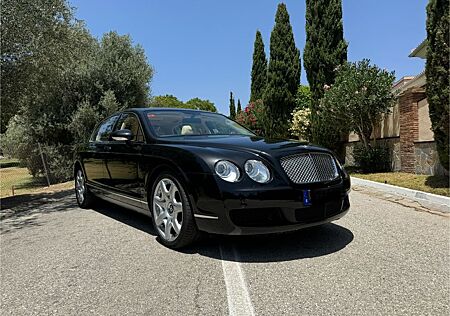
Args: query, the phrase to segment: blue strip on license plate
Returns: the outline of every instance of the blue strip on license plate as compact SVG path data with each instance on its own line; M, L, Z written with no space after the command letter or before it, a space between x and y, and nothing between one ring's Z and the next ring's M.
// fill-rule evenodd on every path
M303 190L303 204L306 206L310 206L312 205L311 196L311 190Z

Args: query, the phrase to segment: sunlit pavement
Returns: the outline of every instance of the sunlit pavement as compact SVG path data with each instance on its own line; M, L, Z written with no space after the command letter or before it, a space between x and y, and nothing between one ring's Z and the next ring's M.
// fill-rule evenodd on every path
M253 315L448 315L450 293L449 218L422 212L364 193L353 191L351 195L352 208L346 217L334 223L289 234L252 237L230 237L210 236L192 247L181 251L168 250L157 242L149 218L106 203L91 211L77 208L73 194L51 203L24 205L11 210L1 210L8 214L1 227L1 315Z

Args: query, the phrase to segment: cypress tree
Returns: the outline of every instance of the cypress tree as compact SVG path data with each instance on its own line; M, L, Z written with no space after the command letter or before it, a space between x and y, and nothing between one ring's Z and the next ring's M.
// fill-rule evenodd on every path
M449 22L450 18L449 11L449 0L430 0L427 7L427 21L426 25L428 46L427 51L426 71L427 85L426 92L429 105L429 112L440 162L446 170L449 170L449 97L450 93L449 82L450 71L449 70L449 56L450 52L449 45Z
M347 60L347 44L343 37L342 8L341 0L306 0L306 42L304 50L304 64L313 99L316 103L324 95L324 86L333 84L335 76L335 69Z
M235 100L231 91L230 93L230 99L229 110L230 114L229 117L234 120L236 116L236 113Z
M267 85L264 94L264 102L269 112L269 117L270 125L267 129L271 132L269 136L274 137L289 136L288 128L286 123L290 119L290 115L295 107L295 98L300 79L300 55L299 51L296 47L288 13L285 3L279 3L275 18L275 25L272 31L270 39L270 57L267 76Z
M242 109L240 99L238 99L237 108L237 110L236 114L238 114L242 112Z
M310 87L312 99L312 123L313 141L320 144L323 138L328 139L332 137L339 141L339 132L337 131L331 135L325 135L322 130L321 124L329 125L328 123L320 121L320 113L317 113L320 99L323 98L325 87L333 85L336 73L336 68L343 64L347 59L347 44L343 37L342 6L341 0L306 0L306 42L304 50L304 65Z
M263 40L259 29L256 33L254 44L253 61L251 73L251 92L250 101L255 101L263 98L263 94L266 86L267 80L267 60L265 52Z

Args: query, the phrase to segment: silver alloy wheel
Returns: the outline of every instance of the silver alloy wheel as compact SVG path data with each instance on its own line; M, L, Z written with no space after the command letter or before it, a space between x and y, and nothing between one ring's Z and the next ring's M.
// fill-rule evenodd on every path
M182 227L183 215L183 205L180 191L172 179L164 178L159 181L154 190L153 203L153 211L152 213L158 234L166 241L174 241L178 236Z
M76 175L75 182L75 187L77 198L80 204L81 204L84 202L85 196L85 190L86 190L85 186L85 182L84 175L82 171L83 170L78 170Z

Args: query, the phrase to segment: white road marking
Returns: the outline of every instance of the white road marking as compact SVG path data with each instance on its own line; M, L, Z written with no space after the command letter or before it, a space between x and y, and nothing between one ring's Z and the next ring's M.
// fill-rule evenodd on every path
M222 246L219 246L220 253L222 260L222 265L223 271L227 294L229 316L253 316L255 315L253 306L249 294L244 276L240 266L238 254L233 246L228 247L224 250Z

